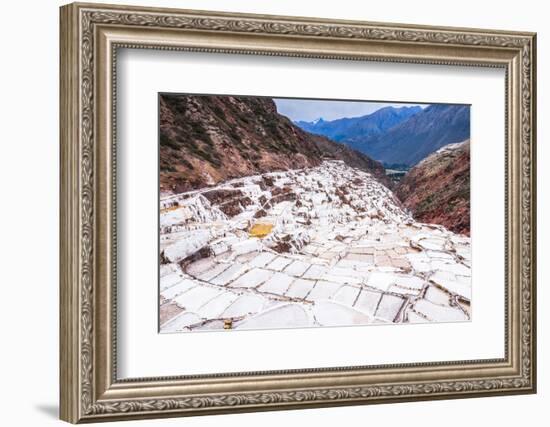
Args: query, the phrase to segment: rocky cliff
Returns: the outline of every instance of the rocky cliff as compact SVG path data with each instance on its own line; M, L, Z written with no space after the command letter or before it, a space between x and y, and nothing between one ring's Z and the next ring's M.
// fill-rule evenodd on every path
M409 209L417 220L424 223L431 223L440 224L457 233L469 235L470 231L470 140L460 143L447 145L426 158L409 171L401 181L395 191L405 207Z
M161 94L160 99L160 187L162 195L174 194L214 185L226 180L268 172L319 166L326 159L344 160L348 165L371 173L383 182L387 182L382 165L366 156L326 138L303 131L284 116L278 114L274 103L270 98L250 97Z

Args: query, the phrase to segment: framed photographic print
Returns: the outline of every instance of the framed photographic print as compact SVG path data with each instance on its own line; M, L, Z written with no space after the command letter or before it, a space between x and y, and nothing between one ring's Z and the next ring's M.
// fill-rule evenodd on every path
M159 97L160 173L160 332L357 325L426 322L469 321L471 313L470 174L470 105L430 104L414 105L376 102L161 93Z
M535 184L535 34L528 33L88 4L73 4L61 7L61 418L72 423L112 420L528 393L536 392Z

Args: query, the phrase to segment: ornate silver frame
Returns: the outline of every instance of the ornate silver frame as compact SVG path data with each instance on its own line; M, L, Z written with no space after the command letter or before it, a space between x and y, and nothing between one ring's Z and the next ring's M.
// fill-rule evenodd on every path
M60 121L61 148L60 289L60 348L61 418L72 423L111 420L376 403L509 394L532 393L536 391L536 295L535 70L536 35L531 33L360 22L89 4L73 4L61 7L61 40ZM506 296L506 344L504 359L455 362L244 373L186 377L118 380L116 374L116 232L114 139L116 122L115 108L116 54L118 47L181 50L340 59L500 67L506 69L506 177Z

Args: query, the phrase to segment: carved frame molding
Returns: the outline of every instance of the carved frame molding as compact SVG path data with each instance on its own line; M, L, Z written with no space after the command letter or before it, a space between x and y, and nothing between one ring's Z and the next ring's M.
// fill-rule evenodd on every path
M74 422L275 409L488 395L502 393L533 393L536 385L535 286L536 208L535 161L535 34L328 20L84 4L70 4L61 9L61 345L61 419ZM121 47L273 55L438 64L505 67L507 71L507 206L507 310L506 359L500 360L391 366L253 373L185 378L138 379L134 381L117 381L116 374L116 286L104 284L103 278L110 277L116 282L116 259L112 256L116 243L113 175L117 160L112 150L115 126L116 49ZM239 391L239 380L251 384L271 374L274 387L244 387ZM201 382L211 388L197 393L185 388L190 381L193 386ZM349 375L349 385L333 379L339 376ZM295 387L282 387L289 378L301 385ZM179 44L178 37L188 38Z

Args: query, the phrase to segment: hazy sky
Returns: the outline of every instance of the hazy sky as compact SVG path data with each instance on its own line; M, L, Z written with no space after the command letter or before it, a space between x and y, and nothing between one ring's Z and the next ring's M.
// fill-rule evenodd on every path
M428 106L429 104L382 103L378 102L348 101L318 100L294 99L287 99L273 98L279 113L286 116L294 121L312 121L321 117L325 120L333 120L345 117L357 117L369 114L381 108L389 106L393 106L397 108L404 106L409 106L418 105L422 107Z

